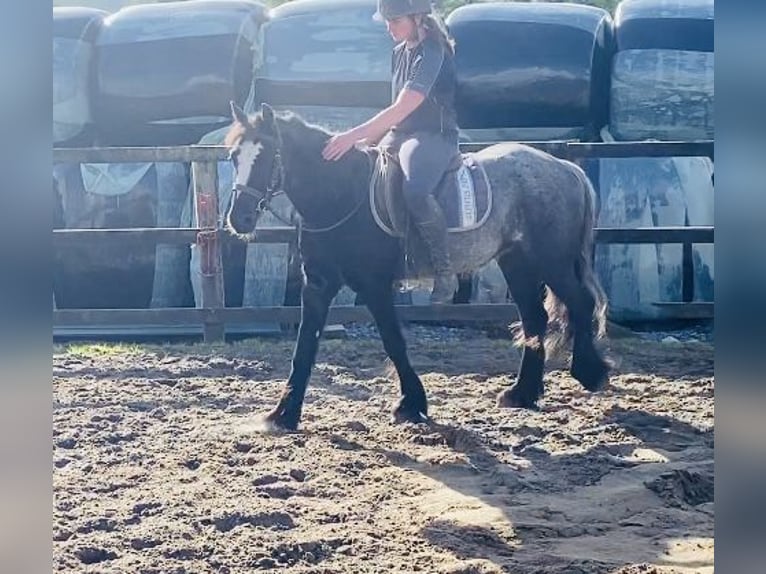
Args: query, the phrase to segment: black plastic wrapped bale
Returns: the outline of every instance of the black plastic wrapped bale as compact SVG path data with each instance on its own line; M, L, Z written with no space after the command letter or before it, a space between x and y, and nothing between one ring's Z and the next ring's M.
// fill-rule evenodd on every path
M243 106L249 95L260 44L260 28L268 16L263 4L242 0L191 0L186 2L174 2L128 7L109 17L98 41L97 95L95 108L99 143L103 145L180 145L196 143L205 134L230 123L230 99Z
M155 299L164 298L161 306L182 306L191 304L191 286L188 276L188 248L179 256L185 261L179 265L174 258L175 253L148 243L125 244L92 241L68 244L55 251L54 268L54 288L59 308L148 308ZM62 164L54 166L59 212L57 227L71 229L131 228L153 227L157 225L179 226L181 206L189 184L185 166L177 163L148 164ZM157 263L164 264L160 274L156 269ZM173 198L179 207L173 209Z
M713 165L709 158L694 157L642 158L601 159L598 177L592 179L601 200L597 226L631 228L640 227L697 225L702 226L714 225L714 190L712 180ZM666 315L655 303L679 302L683 300L683 247L678 244L648 244L642 245L598 244L595 255L596 270L608 298L610 317L616 321L654 320ZM712 302L715 276L713 244L695 244L692 248L694 302Z
M376 0L300 0L284 4L271 11L269 23L264 27L263 63L256 72L255 95L258 101L265 101L277 108L290 109L310 121L334 130L342 130L367 120L391 102L391 53L393 42L384 24L371 19L376 9Z
M96 40L107 12L101 10L86 8L67 8L53 8L52 40L53 48L52 68L53 88L53 144L58 147L85 147L92 143L93 120L91 97L93 85L95 62L94 57Z
M475 140L502 139L593 139L608 118L609 64L613 48L611 15L604 10L584 5L548 3L505 2L501 3L481 3L462 6L449 15L447 23L456 43L456 62L458 78L457 106L459 124L465 137Z
M157 244L155 254L155 264L152 296L150 306L154 308L177 307L191 305L193 297L192 286L189 275L190 245ZM156 194L157 198L156 227L183 227L182 217L185 203L191 187L190 165L183 163L164 162L153 164L156 176Z
M615 34L617 49L612 70L610 132L618 140L660 139L665 140L712 139L714 134L714 0L624 0L618 7L615 16Z

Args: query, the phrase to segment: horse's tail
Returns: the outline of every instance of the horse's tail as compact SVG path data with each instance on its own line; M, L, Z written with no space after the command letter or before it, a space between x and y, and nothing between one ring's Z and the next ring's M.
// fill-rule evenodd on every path
M594 228L596 224L597 196L592 184L585 172L577 164L572 164L576 175L582 186L584 195L584 214L580 237L580 248L575 263L575 275L594 299L593 321L595 334L599 339L606 334L607 312L607 299L596 274L593 264L594 245L595 243ZM567 309L563 302L546 286L545 308L549 318L549 332L545 342L546 352L553 355L569 347L574 335L572 325L569 319Z
M594 259L594 247L595 243L594 228L597 222L597 195L591 182L586 173L577 165L576 172L583 185L585 194L585 212L581 240L581 249L577 259L575 269L577 276L582 282L593 298L595 305L593 313L594 329L595 334L599 339L606 334L607 318L607 298L595 271L593 263Z

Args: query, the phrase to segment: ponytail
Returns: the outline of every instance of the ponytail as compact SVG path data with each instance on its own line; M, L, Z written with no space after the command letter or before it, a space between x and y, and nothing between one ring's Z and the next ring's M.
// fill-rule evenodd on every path
M454 55L455 51L455 43L442 19L438 16L434 14L427 14L422 16L421 24L427 34L437 38L447 51Z

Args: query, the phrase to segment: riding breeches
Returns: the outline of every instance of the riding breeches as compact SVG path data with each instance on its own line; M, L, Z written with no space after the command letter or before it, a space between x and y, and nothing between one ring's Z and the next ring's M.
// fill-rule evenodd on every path
M380 145L389 145L398 150L398 157L403 175L402 189L405 200L415 222L427 221L431 213L428 203L428 196L434 193L447 168L459 150L457 137L438 133L418 132L405 136L395 133L387 135Z

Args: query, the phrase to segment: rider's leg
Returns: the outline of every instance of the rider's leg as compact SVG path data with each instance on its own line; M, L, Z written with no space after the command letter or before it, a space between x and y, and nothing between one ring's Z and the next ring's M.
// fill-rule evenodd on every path
M457 278L452 267L447 246L447 231L445 219L441 209L432 194L441 179L448 164L456 152L457 147L455 143L437 134L417 134L411 138L404 141L399 149L399 158L403 173L403 193L414 222L422 238L429 250L434 271L434 286L431 298L432 303L445 303L451 301L458 286Z

